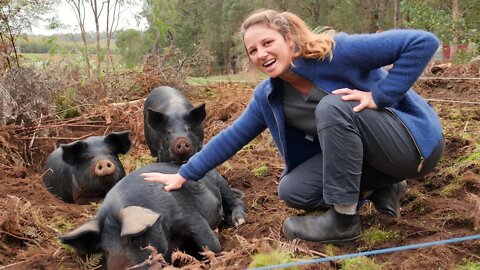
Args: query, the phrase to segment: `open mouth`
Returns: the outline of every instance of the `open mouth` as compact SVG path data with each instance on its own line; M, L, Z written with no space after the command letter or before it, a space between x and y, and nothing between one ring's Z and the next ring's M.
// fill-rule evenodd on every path
M270 60L263 64L263 66L267 68L271 66L275 63L276 63L276 59L270 59Z

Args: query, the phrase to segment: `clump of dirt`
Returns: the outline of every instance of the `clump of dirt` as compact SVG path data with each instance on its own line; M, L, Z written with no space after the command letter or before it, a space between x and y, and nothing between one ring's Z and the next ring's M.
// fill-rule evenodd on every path
M275 249L290 253L300 258L311 258L405 245L476 234L480 225L480 163L477 157L480 140L480 107L472 102L480 102L477 80L441 79L447 76L458 76L466 68L450 66L433 74L427 71L425 77L435 76L439 78L419 80L413 88L427 98L440 115L443 124L446 141L446 151L440 163L434 171L419 179L408 179L409 190L402 202L402 218L393 219L380 214L370 205L363 207L361 214L364 232L371 228L394 233L398 236L374 243L366 239L358 240L353 246L333 247L321 244L286 240L281 233L282 222L286 216L303 213L286 206L277 196L278 179L283 169L283 164L269 133L264 132L230 159L218 168L230 185L245 192L245 201L248 208L247 222L239 228L223 228L220 232L220 238L224 252L216 255L209 254L204 262L191 260L179 254L184 269L210 268L215 269L243 269L247 267L253 254L270 252ZM68 248L59 244L56 239L58 233L69 230L91 218L98 209L98 205L75 205L63 203L46 191L42 184L42 165L46 157L58 144L93 135L102 135L110 131L131 130L131 136L134 143L129 155L134 159L150 155L143 138L143 101L124 103L94 105L79 116L68 120L44 119L40 128L35 121L31 129L21 126L0 126L1 168L3 174L0 185L0 193L7 195L0 201L0 264L10 269L80 269L89 258L82 258L84 263ZM205 123L206 141L229 125L243 111L251 97L253 86L247 84L225 83L203 87L182 89L194 104L206 103L208 116ZM375 261L383 264L385 269L452 269L464 259L480 261L480 240L427 248L377 255ZM304 269L336 269L343 261L305 266ZM152 270L154 265L161 265L160 261L152 262ZM467 67L472 73L474 67Z

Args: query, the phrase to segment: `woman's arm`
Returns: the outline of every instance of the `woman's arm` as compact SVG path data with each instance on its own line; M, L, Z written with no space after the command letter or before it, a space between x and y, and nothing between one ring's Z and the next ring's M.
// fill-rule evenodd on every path
M337 43L337 47L334 52L334 58L336 53L345 55L344 61L346 65L355 65L366 72L373 70L392 64L392 68L388 70L388 74L372 89L368 89L372 94L374 102L378 108L382 108L390 106L400 100L403 96L412 86L421 74L437 49L439 45L439 40L432 33L420 30L390 30L388 31L372 34L361 34L353 35L339 34L336 39Z

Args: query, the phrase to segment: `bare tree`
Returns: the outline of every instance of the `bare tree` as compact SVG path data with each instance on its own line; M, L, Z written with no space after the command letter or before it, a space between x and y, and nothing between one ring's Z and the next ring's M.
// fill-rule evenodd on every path
M87 35L85 27L85 19L86 15L85 8L85 0L67 0L67 3L71 6L74 11L80 31L81 36L83 43L83 47L81 48L75 41L75 43L79 48L85 61L86 67L87 75L90 80L91 76L91 65L89 57L89 52L88 48Z
M27 29L31 29L32 21L40 19L41 16L51 10L56 3L56 0L12 0L6 1L2 0L0 3L0 51L4 68L9 69L12 67L11 55L13 54L13 60L16 65L20 67L16 42L19 36Z
M96 51L97 59L96 64L97 62L96 71L97 79L100 79L101 63L101 56L100 37L100 27L99 23L100 21L100 17L103 11L103 8L105 4L105 1L101 1L100 5L97 0L90 0L89 2L93 15L95 24L96 46Z
M106 0L107 9L106 24L106 67L105 74L107 80L109 76L109 72L110 62L112 65L113 70L114 68L113 60L110 53L111 41L114 33L116 32L120 20L120 16L122 12L121 8L125 4L125 0Z
M459 10L459 5L458 0L452 0L452 16L454 28L453 26L452 40L452 44L450 46L450 59L454 59L458 49L458 32Z

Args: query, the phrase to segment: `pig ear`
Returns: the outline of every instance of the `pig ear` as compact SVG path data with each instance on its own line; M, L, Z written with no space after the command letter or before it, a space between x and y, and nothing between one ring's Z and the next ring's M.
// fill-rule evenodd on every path
M81 156L85 150L88 146L86 142L81 141L77 141L69 144L61 144L60 147L62 148L63 152L62 157L64 161L68 164L73 166L80 163L81 161Z
M131 131L124 131L120 132L113 132L106 136L105 138L105 142L110 145L114 147L116 153L122 154L126 154L130 148L131 147L130 132Z
M198 106L199 107L194 108L189 112L189 116L195 123L200 124L205 120L206 116L206 114L205 103L203 103Z
M134 236L142 233L152 226L157 221L160 216L161 215L149 209L137 206L130 206L120 210L119 216L122 224L121 236Z
M101 237L100 229L98 219L92 219L70 232L63 234L58 237L61 243L66 244L74 248L77 252L81 254L94 253L99 249Z
M168 120L168 116L164 114L149 107L147 113L147 124L154 129L159 129L164 126L165 126L165 124Z

